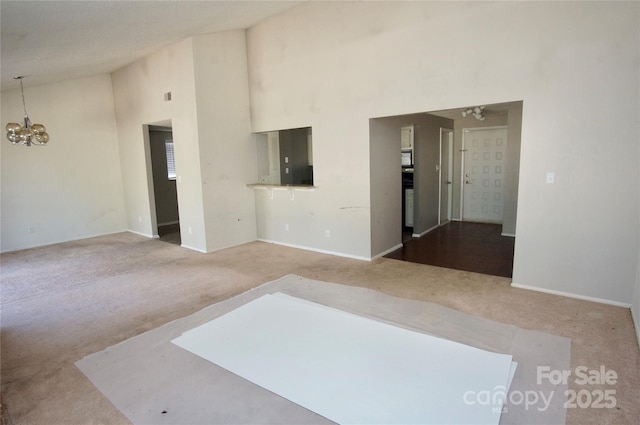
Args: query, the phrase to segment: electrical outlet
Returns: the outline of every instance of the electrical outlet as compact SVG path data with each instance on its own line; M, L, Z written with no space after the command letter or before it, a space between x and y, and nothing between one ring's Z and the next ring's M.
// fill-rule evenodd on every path
M188 228L188 232L191 236L192 232L192 228L190 225Z
M289 231L289 224L285 224L285 231Z
M326 238L330 238L331 234L330 236L330 231L328 228L326 231L325 229L325 234Z
M31 234L35 233L35 228L33 226L29 226L28 229L28 233Z
M142 221L142 217L140 215L138 218L139 223L143 222Z

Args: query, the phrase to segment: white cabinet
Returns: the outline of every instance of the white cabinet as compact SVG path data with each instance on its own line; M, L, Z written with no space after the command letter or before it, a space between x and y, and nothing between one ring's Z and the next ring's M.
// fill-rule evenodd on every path
M410 189L406 188L405 191L405 227L413 227L414 223L414 189Z
M409 125L411 126L406 126L401 128L401 150L413 150L414 146L414 125Z

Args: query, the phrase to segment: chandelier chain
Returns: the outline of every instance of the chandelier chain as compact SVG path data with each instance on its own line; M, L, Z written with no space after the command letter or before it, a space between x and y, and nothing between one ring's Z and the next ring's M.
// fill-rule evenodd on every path
M29 116L28 115L26 108L25 96L24 93L22 77L20 77L19 80L21 88L21 92L22 98L23 108L25 117Z

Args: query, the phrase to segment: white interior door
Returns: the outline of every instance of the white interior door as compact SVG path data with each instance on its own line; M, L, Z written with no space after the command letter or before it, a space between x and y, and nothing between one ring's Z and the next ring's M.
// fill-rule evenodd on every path
M445 224L451 220L452 204L453 157L452 153L453 149L453 130L441 128L440 137L440 159L439 176L440 182L439 195L439 225Z
M504 186L507 139L507 127L494 127L481 129L464 129L463 134L463 161L462 190L463 220L468 221L496 223L502 223L503 218Z

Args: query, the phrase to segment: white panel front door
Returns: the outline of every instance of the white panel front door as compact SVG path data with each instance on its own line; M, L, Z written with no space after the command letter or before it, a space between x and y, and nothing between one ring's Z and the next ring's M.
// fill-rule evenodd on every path
M495 223L502 223L503 217L503 201L507 138L507 127L485 129L465 129L463 135L463 157L464 163L462 180L463 184L463 221L469 221Z

